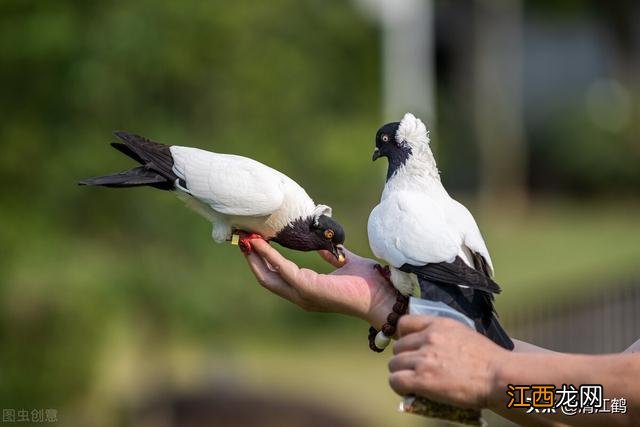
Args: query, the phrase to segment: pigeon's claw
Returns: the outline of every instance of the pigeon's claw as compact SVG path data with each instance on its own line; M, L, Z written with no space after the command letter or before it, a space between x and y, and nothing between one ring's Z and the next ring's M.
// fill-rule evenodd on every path
M383 267L379 264L375 264L374 267L379 274L383 277L384 277L387 282L391 283L391 274L390 269L388 265Z
M246 255L250 254L252 251L252 247L250 241L253 239L264 239L260 234L254 233L249 233L242 231L238 231L239 238L238 245L241 251Z

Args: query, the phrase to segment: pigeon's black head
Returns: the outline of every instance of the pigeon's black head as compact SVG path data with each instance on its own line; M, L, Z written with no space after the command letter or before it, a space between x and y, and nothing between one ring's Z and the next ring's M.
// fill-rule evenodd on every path
M335 256L337 260L342 261L344 260L343 244L345 239L345 234L342 226L330 217L326 215L321 215L311 222L310 229L312 236L313 236L311 240L315 250L322 249L330 251Z
M320 215L311 227L315 235L323 240L323 241L328 242L334 247L336 247L343 244L345 240L345 234L342 226L330 217L326 215Z
M411 154L411 147L400 138L397 137L397 133L400 126L400 122L393 122L384 125L377 131L375 141L376 148L374 149L372 160L374 161L381 157L387 157L389 163L387 176L388 181L398 169L403 166Z
M316 217L312 216L295 220L284 228L272 239L283 246L296 250L305 251L310 251L325 250L329 251L340 261L344 261L344 250L343 245L345 238L345 234L342 226L330 217L326 215L320 215Z

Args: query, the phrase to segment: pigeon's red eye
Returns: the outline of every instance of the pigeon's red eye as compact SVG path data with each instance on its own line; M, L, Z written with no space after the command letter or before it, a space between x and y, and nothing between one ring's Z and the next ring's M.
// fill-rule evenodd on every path
M383 134L381 138L382 141L386 143L387 141L388 143L390 139L388 135L387 134Z
M334 231L330 229L326 229L324 233L325 238L330 239L332 239L334 236Z

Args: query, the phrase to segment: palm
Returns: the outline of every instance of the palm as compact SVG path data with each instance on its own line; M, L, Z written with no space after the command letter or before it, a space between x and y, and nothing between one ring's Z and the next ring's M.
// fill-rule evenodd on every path
M340 267L333 256L327 252L319 253L325 260L338 268L330 274L319 274L312 270L299 267L285 258L263 241L253 240L254 253L247 255L247 259L252 270L258 280L264 287L309 311L337 312L356 316L376 324L377 311L386 311L380 308L393 298L393 289L375 269L376 263L372 260L347 252L347 262Z
M390 288L386 281L375 269L377 263L370 259L364 258L348 252L346 264L329 274L319 274L309 269L300 269L301 273L306 280L302 280L300 292L305 299L314 303L309 309L317 311L335 311L350 315L366 314L383 301L387 292ZM333 264L330 254L321 253L322 258Z

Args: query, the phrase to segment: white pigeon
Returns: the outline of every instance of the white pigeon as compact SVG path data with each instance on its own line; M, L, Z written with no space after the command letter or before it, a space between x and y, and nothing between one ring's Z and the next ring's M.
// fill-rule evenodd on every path
M497 321L493 306L493 294L500 292L500 288L493 280L493 265L485 243L473 217L463 205L451 198L442 185L434 157L430 148L427 130L423 122L408 112L400 122L389 123L380 128L376 135L376 148L373 154L373 161L380 157L388 157L388 171L380 203L371 212L368 223L368 237L373 253L390 264L390 281L404 295L414 295L426 299L443 302L474 320L477 329L503 347L513 349L513 343Z
M271 240L291 249L306 251L325 249L331 251L338 260L344 260L343 242L345 238L343 228L331 218L332 209L325 205L316 205L303 188L284 174L252 159L235 155L215 153L196 148L160 144L140 136L122 132L114 132L122 143L111 143L113 147L137 161L143 165L120 173L81 180L80 185L123 187L149 186L165 190L172 190L192 208L211 221L213 225L212 238L218 243L230 240L234 232L254 233L267 240ZM249 236L242 233L241 247L250 252Z

